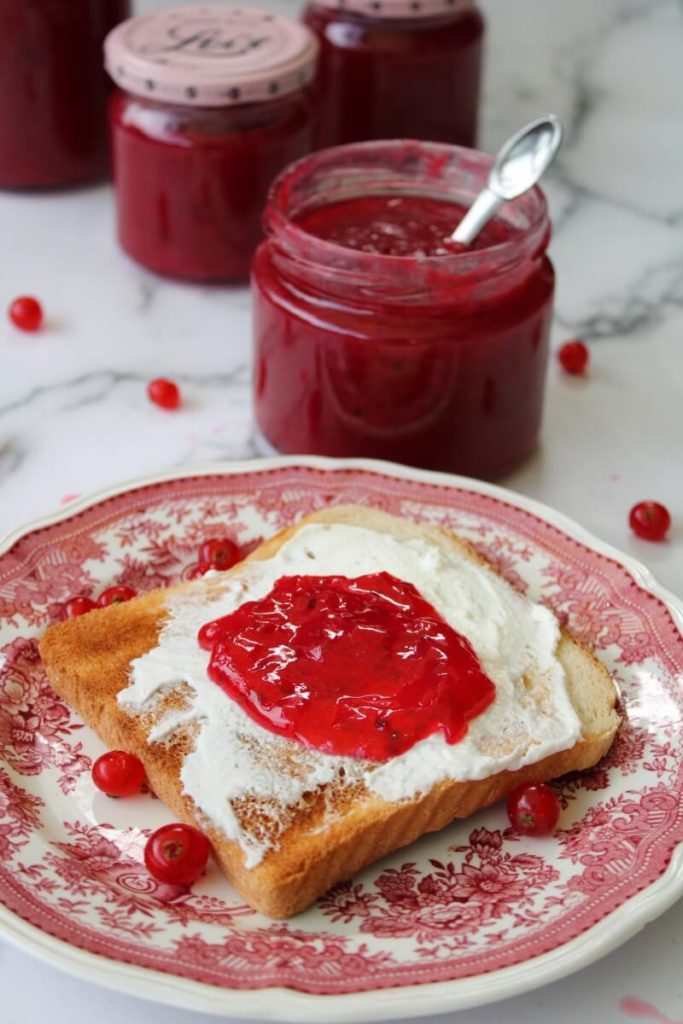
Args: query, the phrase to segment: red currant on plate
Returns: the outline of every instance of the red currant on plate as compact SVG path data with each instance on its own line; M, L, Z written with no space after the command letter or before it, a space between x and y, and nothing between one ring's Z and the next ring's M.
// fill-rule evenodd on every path
M101 594L97 602L100 607L106 607L112 604L116 604L125 602L136 596L136 591L131 587L124 585L117 585L105 589Z
M640 501L630 510L629 519L630 527L639 538L657 542L664 539L671 525L671 517L667 507L655 501Z
M175 382L165 378L158 378L149 382L147 386L147 394L151 401L163 408L167 410L175 410L180 406L181 400L180 390Z
M35 332L41 327L43 320L43 311L41 305L34 297L28 296L22 296L13 300L8 309L9 318L16 327L27 332Z
M159 882L174 885L190 885L199 878L205 869L209 853L209 843L206 837L194 827L180 823L173 823L161 827L152 834L146 844L144 854L145 865L151 876Z
M210 539L203 543L199 552L199 564L205 564L209 568L220 570L227 570L239 561L239 550L235 542L228 538Z
M76 597L68 600L64 606L64 613L67 618L77 617L88 612L97 607L96 603L89 597Z
M518 786L508 795L507 811L510 822L515 830L524 835L544 836L552 833L558 821L561 808L558 798L553 789L544 783L526 783Z
M574 375L583 375L586 369L589 361L589 351L585 343L578 339L574 339L563 344L558 351L558 359L563 369L568 373Z
M95 786L107 795L113 797L124 797L133 795L140 792L145 776L143 764L135 755L119 750L114 750L101 755L95 762L92 769L92 776Z

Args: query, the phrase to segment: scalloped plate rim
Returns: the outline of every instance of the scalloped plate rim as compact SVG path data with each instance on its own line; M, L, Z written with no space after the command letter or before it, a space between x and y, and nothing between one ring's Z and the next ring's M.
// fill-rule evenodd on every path
M575 939L523 963L466 978L334 995L316 995L281 987L241 990L216 986L103 957L57 939L0 905L0 935L18 948L78 978L120 991L124 980L126 994L212 1015L289 1022L318 1022L322 1010L330 1023L393 1020L450 1012L498 1002L549 984L592 964L627 941L683 897L683 843L672 853L671 864L660 878ZM485 494L538 517L588 547L622 565L641 587L660 598L683 631L683 602L661 585L642 562L598 538L570 517L536 500L489 482L368 459L337 459L314 456L294 456L199 464L147 474L95 490L46 515L31 520L8 532L0 541L0 556L26 535L64 521L110 498L158 483L189 478L253 473L284 468L309 467L322 470L357 470Z
M677 902L683 892L683 843L674 852L670 866L660 879L582 935L555 950L521 964L464 979L329 996L309 994L282 987L238 990L210 985L101 957L56 939L0 906L0 934L14 945L45 962L83 980L121 991L121 981L126 981L125 994L210 1015L255 1020L318 1024L323 1008L325 1020L332 1024L390 1021L452 1012L500 1002L562 979L598 961L622 945ZM481 990L482 977L497 983L494 994L488 984L485 994ZM668 891L673 882L677 892ZM278 1010L272 1010L277 996ZM627 919L619 928L621 916Z
M499 485L469 477L421 469L381 460L367 459L337 459L329 457L301 455L200 463L133 477L89 492L46 514L29 519L0 537L0 556L24 535L63 521L103 501L149 485L186 478L229 475L239 472L256 472L281 468L303 466L324 470L362 470L445 487L462 489L488 495L538 516L591 548L623 565L640 584L660 596L683 625L683 600L660 584L650 569L636 558L603 540L581 525L578 521L540 501Z

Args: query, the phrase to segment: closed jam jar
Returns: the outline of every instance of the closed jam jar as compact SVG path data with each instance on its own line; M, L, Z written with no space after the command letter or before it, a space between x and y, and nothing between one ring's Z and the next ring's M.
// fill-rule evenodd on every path
M319 145L326 146L377 139L411 138L471 146L475 145L484 21L472 0L314 0L305 9L302 20L317 34L321 47L316 93L319 116Z
M108 173L109 163L106 103L111 84L102 68L102 45L106 34L129 14L130 0L0 0L0 188L20 189L65 187L100 178Z
M110 33L105 46L106 68L119 87L110 101L110 113L119 241L126 252L142 265L158 273L188 280L223 282L247 280L251 257L262 236L261 217L269 186L282 169L314 148L313 115L307 87L315 68L317 41L303 25L257 8L202 4L196 7L182 7L131 19Z
M491 479L509 472L534 450L540 428L555 274L545 252L551 234L546 202L539 188L506 205L468 249L449 241L449 235L488 178L492 158L477 151L405 140L361 144L320 151L289 168L272 187L265 215L267 237L257 251L253 266L255 419L266 448L283 453L371 457Z

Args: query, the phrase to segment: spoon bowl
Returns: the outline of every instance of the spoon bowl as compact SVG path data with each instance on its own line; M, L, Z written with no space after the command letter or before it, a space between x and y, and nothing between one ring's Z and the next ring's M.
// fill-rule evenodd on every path
M530 122L508 139L499 152L490 173L487 187L479 194L463 219L451 236L451 241L465 245L469 245L504 202L517 198L532 188L540 179L552 162L561 144L563 132L559 119L553 114L540 117Z

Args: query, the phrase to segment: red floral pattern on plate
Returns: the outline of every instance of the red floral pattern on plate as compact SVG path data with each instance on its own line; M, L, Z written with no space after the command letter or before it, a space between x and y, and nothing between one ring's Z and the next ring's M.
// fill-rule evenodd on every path
M91 759L83 752L82 743L72 744L66 741L72 733L82 728L81 724L71 720L71 711L56 695L48 683L40 660L36 639L19 637L0 649L0 656L3 660L0 675L0 755L11 768L23 775L35 775L51 767L59 769L58 785L64 793L72 792L79 775L91 767Z
M0 899L12 912L66 942L101 956L225 988L263 988L274 985L325 995L466 978L486 978L481 1002L496 970L528 962L577 938L662 878L683 835L683 751L681 734L683 640L675 617L659 598L640 585L627 568L498 493L369 470L304 466L246 469L164 481L132 488L20 537L0 558ZM558 785L564 809L559 832L547 840L520 839L506 826L503 807L495 807L419 842L326 894L315 908L291 922L272 924L241 904L215 866L189 891L155 884L141 867L144 836L167 817L161 803L145 795L130 801L110 801L93 790L87 770L102 746L50 689L37 654L36 639L67 597L123 582L142 591L186 579L196 564L197 546L209 536L228 533L245 549L315 508L350 501L456 529L523 590L548 603L576 634L594 646L619 680L625 722L610 755L592 772L565 778Z

